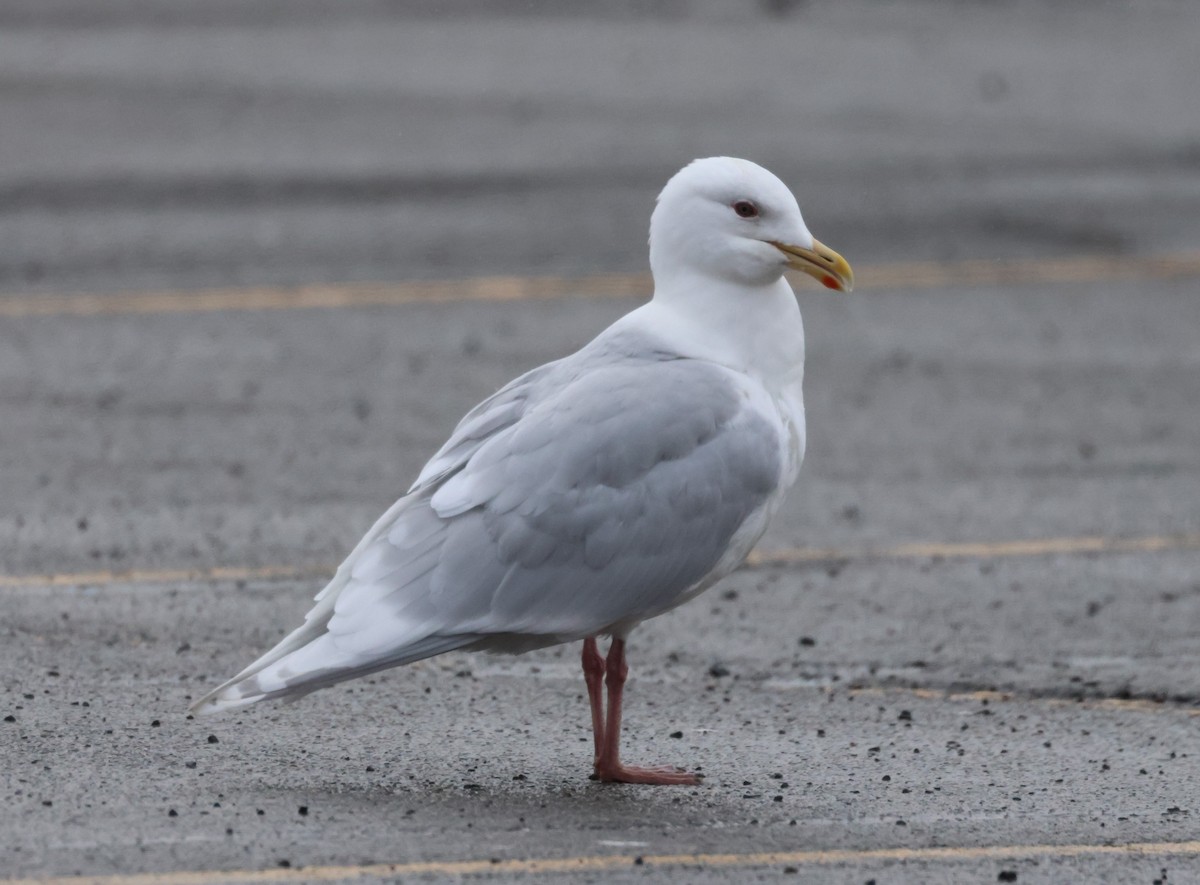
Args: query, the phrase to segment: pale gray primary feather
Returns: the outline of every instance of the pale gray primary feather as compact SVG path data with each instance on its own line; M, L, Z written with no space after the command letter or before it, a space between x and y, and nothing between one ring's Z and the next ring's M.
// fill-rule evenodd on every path
M631 624L667 610L716 567L738 528L778 490L786 456L778 429L748 405L740 376L713 363L683 358L663 348L645 333L613 328L576 354L523 375L467 414L406 496L381 518L339 570L303 627L213 695L212 704L229 707L266 696L305 692L331 682L460 647L496 647L519 650L598 633L622 622Z

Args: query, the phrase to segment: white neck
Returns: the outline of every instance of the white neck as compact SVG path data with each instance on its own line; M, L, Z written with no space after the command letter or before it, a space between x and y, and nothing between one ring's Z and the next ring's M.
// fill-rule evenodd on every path
M759 288L677 272L666 286L657 283L653 300L629 316L646 313L653 316L653 325L681 355L709 360L755 377L773 396L799 402L805 352L803 325L798 303L789 284L782 278Z

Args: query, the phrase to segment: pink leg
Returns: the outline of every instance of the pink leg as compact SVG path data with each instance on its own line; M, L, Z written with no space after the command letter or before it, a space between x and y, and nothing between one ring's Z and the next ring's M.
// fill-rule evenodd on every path
M700 776L670 766L649 768L628 766L620 763L619 748L623 687L628 674L624 651L625 641L614 637L608 654L606 664L606 681L608 692L607 720L603 729L603 740L600 744L595 764L595 773L599 781L661 785L694 785L700 783ZM597 705L593 702L593 717L597 715Z
M584 640L582 654L582 665L589 698L594 736L594 765L598 764L604 744L605 728L602 689L606 663L605 657L599 654L595 637L590 637Z

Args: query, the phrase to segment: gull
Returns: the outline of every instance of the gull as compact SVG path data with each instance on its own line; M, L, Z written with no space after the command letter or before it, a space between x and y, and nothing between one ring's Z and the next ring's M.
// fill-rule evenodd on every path
M636 767L621 762L619 751L627 639L635 626L693 598L739 566L761 536L800 469L806 437L802 392L804 339L800 309L784 272L795 268L833 289L850 291L853 271L842 257L813 238L789 189L770 171L743 159L716 157L693 161L667 181L650 219L649 258L654 280L653 299L619 319L577 352L523 374L467 413L406 493L368 531L320 593L303 623L266 654L192 706L197 715L233 710L267 699L294 697L349 679L459 649L517 653L580 639L594 738L593 779L644 784L697 784L701 775L671 767ZM603 655L596 638L612 638Z

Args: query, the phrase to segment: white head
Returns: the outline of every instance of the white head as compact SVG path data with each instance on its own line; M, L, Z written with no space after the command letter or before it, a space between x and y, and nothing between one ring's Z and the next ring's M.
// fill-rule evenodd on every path
M737 158L717 157L695 160L671 178L659 196L650 224L650 265L658 282L682 270L744 286L764 286L776 283L788 267L807 273L831 288L849 291L853 281L852 270L843 258L814 239L805 224L794 196L776 176L754 163Z

